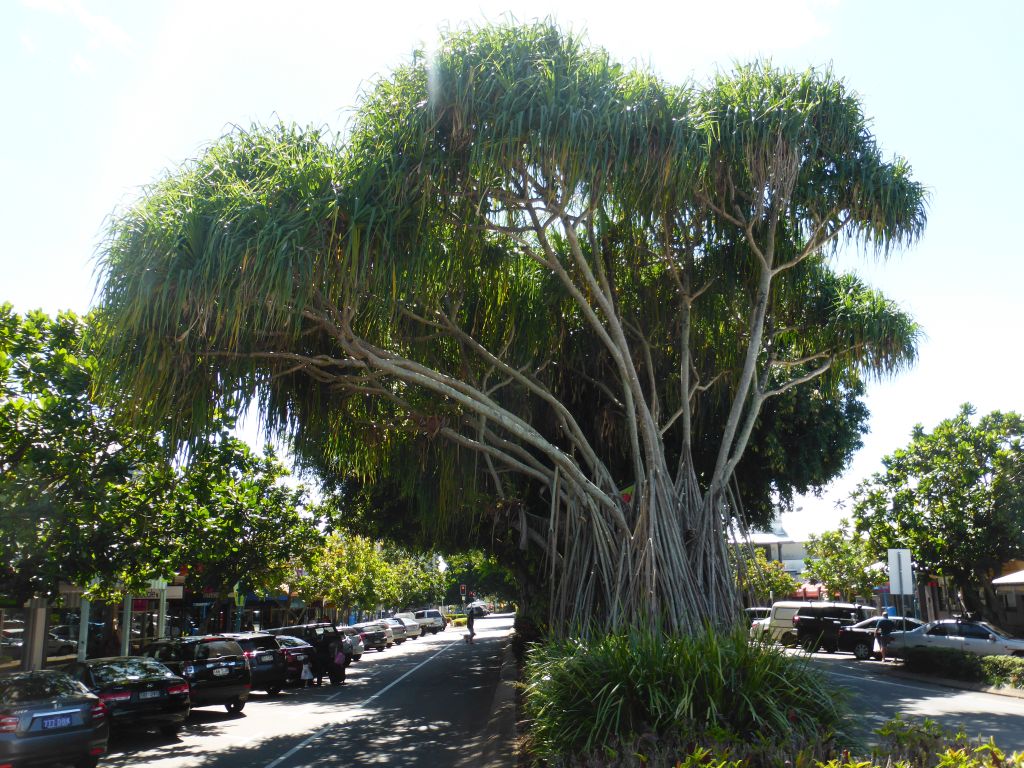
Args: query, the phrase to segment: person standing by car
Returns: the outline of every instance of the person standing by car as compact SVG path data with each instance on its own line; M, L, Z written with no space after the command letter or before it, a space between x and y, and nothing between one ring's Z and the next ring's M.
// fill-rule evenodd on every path
M346 658L343 646L341 640L335 639L330 642L329 647L329 652L331 661L330 676L331 684L336 685L345 683L346 673Z
M891 639L895 626L894 622L886 615L877 623L875 634L881 657L883 663L887 661L887 647Z

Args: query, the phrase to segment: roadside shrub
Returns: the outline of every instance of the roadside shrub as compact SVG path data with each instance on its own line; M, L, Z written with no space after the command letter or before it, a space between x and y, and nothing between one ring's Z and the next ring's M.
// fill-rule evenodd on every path
M982 657L951 649L939 648L914 648L907 651L904 661L905 670L913 672L972 682L984 682L984 674Z
M982 665L984 672L985 682L990 685L998 687L1010 687L1019 689L1024 688L1024 658L1012 656L988 656L982 658Z
M743 628L726 634L708 628L692 636L666 636L655 630L641 628L591 640L553 641L531 647L524 672L525 711L530 723L527 749L553 766L674 766L685 759L687 765L722 765L779 766L798 755L803 765L835 755L835 737L846 708L826 679L802 658L787 656L782 650L762 644L750 644ZM710 762L692 762L703 754Z
M1008 656L981 656L951 649L931 648L909 649L905 659L905 668L909 671L999 687L1024 688L1024 658Z

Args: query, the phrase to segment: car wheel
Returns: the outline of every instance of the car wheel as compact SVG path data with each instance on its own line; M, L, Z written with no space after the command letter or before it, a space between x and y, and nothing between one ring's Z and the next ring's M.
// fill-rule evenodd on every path
M856 659L860 661L865 661L872 657L872 648L870 644L866 642L858 642L853 648L853 653Z
M266 689L266 693L272 696L278 695L282 690L281 686L271 686Z
M240 699L237 699L233 701L226 704L226 708L227 712L234 714L235 713L240 713L243 709L246 702Z
M823 650L827 653L832 653L836 652L837 648L836 644L823 644Z
M161 734L167 737L175 737L178 735L180 728L180 724L174 723L176 724L168 724L160 726L159 731Z

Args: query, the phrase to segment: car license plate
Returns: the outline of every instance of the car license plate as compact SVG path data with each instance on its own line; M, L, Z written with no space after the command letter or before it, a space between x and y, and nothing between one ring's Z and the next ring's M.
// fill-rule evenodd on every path
M41 723L42 729L47 730L69 727L72 723L72 717L68 715L53 717L43 718Z
M160 697L161 693L159 690L153 690L151 691L141 691L139 694L139 700L145 700L152 699Z
M268 654L264 654L259 657L259 663L272 663L274 658L272 653Z
M220 677L229 675L229 670L226 668L216 668L212 670L213 677L214 676Z

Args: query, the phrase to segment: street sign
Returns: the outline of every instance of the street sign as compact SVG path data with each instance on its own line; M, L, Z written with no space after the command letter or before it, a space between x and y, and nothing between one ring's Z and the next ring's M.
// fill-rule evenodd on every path
M914 588L911 564L911 551L907 549L888 549L890 584L890 593L894 595L914 595Z

